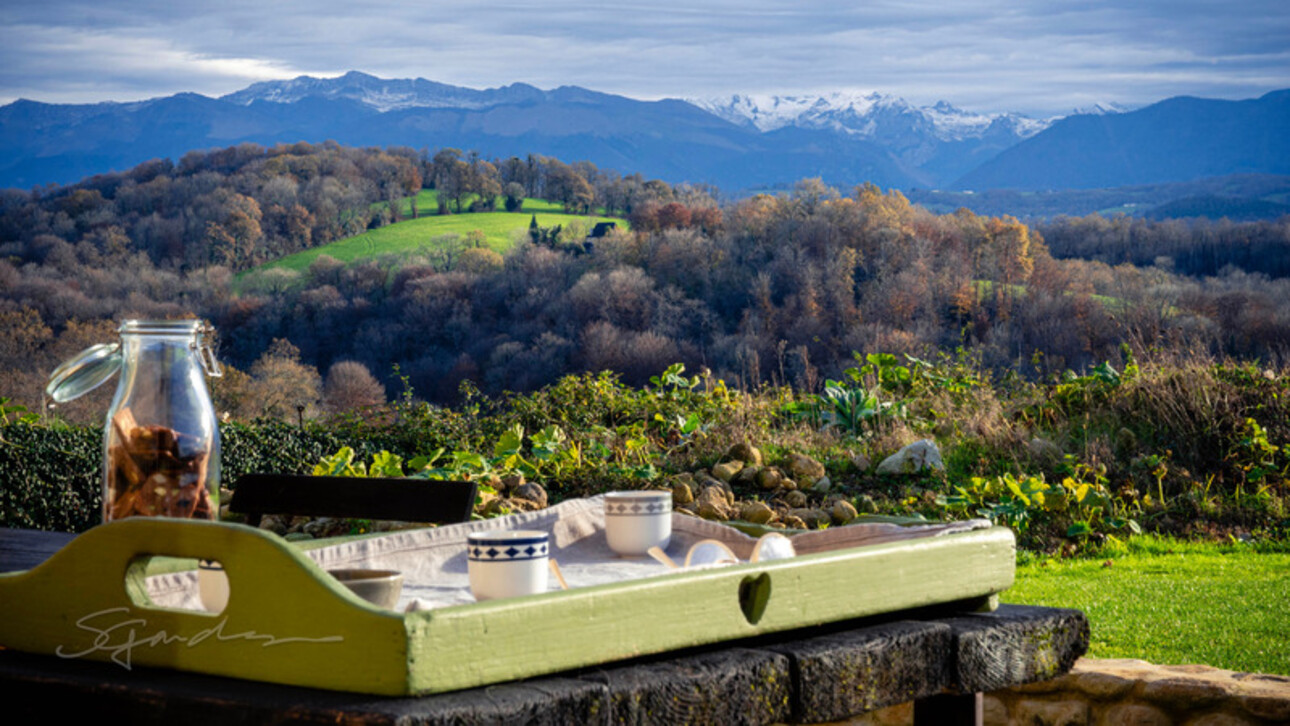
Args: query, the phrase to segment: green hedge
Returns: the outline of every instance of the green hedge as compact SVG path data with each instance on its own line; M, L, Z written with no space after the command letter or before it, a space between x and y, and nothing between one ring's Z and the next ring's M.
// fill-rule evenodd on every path
M0 527L80 532L101 523L102 428L95 426L41 425L13 422L0 425ZM380 428L351 427L339 431L310 423L303 428L274 421L221 424L221 482L230 487L245 473L308 473L319 460L343 446L349 446L365 459L384 448L409 458L421 452L408 448L416 442L392 436Z

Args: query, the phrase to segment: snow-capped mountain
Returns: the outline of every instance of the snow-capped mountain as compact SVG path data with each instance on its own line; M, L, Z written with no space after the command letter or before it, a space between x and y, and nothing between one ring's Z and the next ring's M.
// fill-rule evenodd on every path
M1037 134L1049 125L1052 120L1040 120L1013 113L978 114L960 109L944 101L931 106L917 107L898 97L876 93L835 92L823 95L734 95L726 97L686 99L691 103L731 122L770 131L789 126L836 131L872 140L886 141L911 134L928 134L941 141L950 142L982 138L990 134L1004 133L1020 140Z
M309 97L355 101L381 113L412 108L448 108L476 110L506 103L518 103L542 98L544 92L530 85L518 83L495 89L480 90L439 83L422 79L383 79L357 71L352 71L331 79L302 76L290 80L259 82L239 91L223 96L221 100L247 106L256 101L290 104Z

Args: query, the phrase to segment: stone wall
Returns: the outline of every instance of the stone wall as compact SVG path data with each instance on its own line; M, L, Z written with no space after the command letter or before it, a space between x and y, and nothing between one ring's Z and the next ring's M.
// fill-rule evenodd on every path
M1071 726L1095 725L1116 726L1266 726L1290 724L1290 677L1234 672L1200 665L1158 666L1139 660L1112 660L1080 659L1069 674L1053 680L986 694L984 701L985 724L1001 726ZM912 708L907 704L857 718L852 724L867 726L906 726L912 722Z

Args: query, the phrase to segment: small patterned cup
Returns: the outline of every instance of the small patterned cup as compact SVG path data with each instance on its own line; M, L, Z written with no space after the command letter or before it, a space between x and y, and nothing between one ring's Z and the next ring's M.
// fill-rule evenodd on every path
M469 534L467 540L468 574L472 593L478 601L519 596L546 592L548 587L549 536L547 532L534 530L491 530Z
M608 492L604 497L606 537L610 548L618 554L628 556L645 556L651 547L657 546L665 549L670 542L672 514L672 492L646 491Z

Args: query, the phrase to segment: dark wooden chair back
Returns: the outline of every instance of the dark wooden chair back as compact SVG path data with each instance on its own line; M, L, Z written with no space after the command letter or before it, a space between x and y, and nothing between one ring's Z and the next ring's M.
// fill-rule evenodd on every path
M282 514L404 521L443 524L469 521L476 497L476 483L464 481L437 481L421 479L357 478L268 474L248 474L236 481L229 507L232 512L246 515L248 524L258 526L263 514Z

